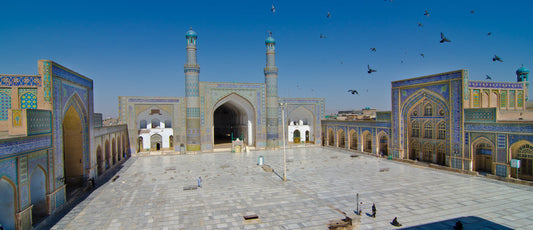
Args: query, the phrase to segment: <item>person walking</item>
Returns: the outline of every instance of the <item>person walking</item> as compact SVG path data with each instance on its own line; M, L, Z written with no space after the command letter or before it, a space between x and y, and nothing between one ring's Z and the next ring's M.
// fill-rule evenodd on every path
M372 208L372 217L375 218L376 216L376 208L375 203L373 203Z
M198 181L198 187L200 188L203 186L201 184L202 180L201 176L200 176L197 181Z

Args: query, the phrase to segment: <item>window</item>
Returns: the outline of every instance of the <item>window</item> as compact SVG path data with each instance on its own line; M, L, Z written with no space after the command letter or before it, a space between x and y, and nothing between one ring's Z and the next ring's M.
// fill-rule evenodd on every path
M446 126L445 122L440 122L438 125L438 139L445 139L446 133Z
M419 137L419 133L420 129L418 121L413 121L411 129L412 133L412 137Z
M431 104L427 104L425 107L424 112L424 116L432 116L432 106Z
M21 109L37 109L37 97L33 94L28 92L28 93L23 94L20 99L21 107Z
M170 120L165 120L164 124L165 122L165 128L171 128L172 127L171 122Z
M140 123L140 127L138 128L142 129L146 129L147 127L147 121L145 120L141 120Z
M428 138L429 139L433 138L433 130L432 130L433 128L432 123L429 121L425 123L424 128L424 138Z
M158 128L160 127L160 123L159 119L153 119L151 122L152 129L153 128Z

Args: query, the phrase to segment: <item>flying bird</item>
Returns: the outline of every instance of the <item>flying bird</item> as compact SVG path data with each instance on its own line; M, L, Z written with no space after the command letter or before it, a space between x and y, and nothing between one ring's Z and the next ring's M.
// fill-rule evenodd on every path
M476 12L473 10L471 10L470 13L473 14Z
M343 61L340 61L340 64L343 64Z
M376 52L376 48L372 47L371 49L370 47L370 50Z
M330 12L327 12L327 18L331 18L331 16Z
M320 36L321 40L323 38L326 38L326 36L321 33Z
M271 11L273 13L275 13L275 8L274 4L272 4Z
M405 63L403 62L405 61L401 60L401 64Z
M490 32L486 34L488 35L486 36L491 36L493 34Z
M426 9L424 15L428 17L429 17L429 13Z
M358 91L356 90L349 90L346 92L350 92L352 94L358 94Z
M441 31L441 39L440 43L449 42L451 42L451 40L449 40L449 39L445 37L445 36Z
M417 23L419 27L423 27L423 24L419 22L420 23Z
M496 61L503 62L503 60L499 57L496 55L495 54L492 60L494 61L492 62Z
M420 56L424 58L425 57L424 53L420 53Z
M369 67L371 66L367 65L368 71L367 71L370 75L372 72L376 72L378 71Z
M486 79L488 80L492 80L492 78L488 75L486 75Z

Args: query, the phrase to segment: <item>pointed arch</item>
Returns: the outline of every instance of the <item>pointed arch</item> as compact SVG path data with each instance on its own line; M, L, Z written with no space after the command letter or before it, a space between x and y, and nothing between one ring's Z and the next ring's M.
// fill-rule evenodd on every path
M372 133L370 131L366 130L364 130L362 135L363 141L363 151L365 152L372 153L372 144L373 146Z
M289 123L292 121L303 121L303 125L305 125L309 126L309 135L306 135L305 138L306 142L313 142L315 141L314 137L315 129L315 116L311 110L302 105L301 105L287 112L287 123Z
M335 141L334 143L335 137L335 136L334 132L332 128L329 128L328 131L327 135L328 141L328 146L335 146Z
M516 159L520 160L521 169L518 174L515 170L511 170L511 177L518 178L526 180L533 181L533 143L527 140L521 140L514 143L510 146L509 162L511 158L512 159Z
M389 146L389 135L384 131L380 131L377 136L377 140L379 144L377 146L377 154L379 154L381 156L388 156L389 152L388 150Z
M441 116L447 126L450 127L450 113L448 104L446 99L436 92L423 88L418 90L408 97L407 97L400 110L401 118L399 129L404 131L400 136L403 138L399 143L406 143L401 147L407 154L406 158L413 159L422 159L423 157L421 154L423 149L419 148L411 148L412 139L417 139L421 137L424 137L431 134L432 140L434 135L434 125L431 126L431 129L424 127L423 118L419 117L413 113L419 106L424 106L431 103L432 109L432 116ZM412 126L418 124L418 128ZM422 128L425 132L420 132ZM413 114L413 117L409 116Z
M46 194L48 193L47 184L47 178L46 171L41 165L37 165L31 173L30 176L30 188L31 202L33 206L32 211L32 222L36 223L46 216L47 214Z
M6 176L2 176L0 179L0 197L2 197L0 200L0 222L5 229L16 229L16 223L15 214L18 209L18 205L17 207L18 202L17 191L15 183Z
M473 162L472 163L474 171L490 173L492 174L494 170L493 169L494 158L496 151L494 142L486 137L482 136L473 140L470 146L472 155Z
M358 150L358 135L356 130L352 129L350 129L349 134L349 148L353 150Z
M341 128L337 130L337 147L341 148L345 148L346 147L345 144L345 134L344 129Z
M215 144L215 138L218 136L222 136L228 133L234 133L236 137L242 136L246 141L246 145L254 146L256 138L256 111L252 103L244 97L239 94L233 92L219 99L213 106L210 113L213 127L212 132L212 143ZM224 119L224 112L228 112L235 113L230 122L228 119ZM285 131L288 127L284 127Z

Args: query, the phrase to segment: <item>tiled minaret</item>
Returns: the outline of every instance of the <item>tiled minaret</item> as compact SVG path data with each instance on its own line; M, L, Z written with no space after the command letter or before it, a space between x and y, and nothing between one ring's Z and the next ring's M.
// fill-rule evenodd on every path
M200 109L199 86L199 76L200 68L197 62L196 53L197 47L196 49L197 34L191 29L186 33L187 45L187 62L184 66L186 91L186 151L201 151L200 121Z
M267 135L267 149L274 149L278 147L278 123L279 115L278 84L277 77L278 73L278 69L275 65L275 41L271 34L265 41L266 47L266 55L267 59L266 62L266 66L264 69L266 89L266 113Z
M525 96L525 101L528 101L529 90L529 86L528 75L530 71L522 65L516 72L517 76L517 82L525 82L525 88L524 92Z

